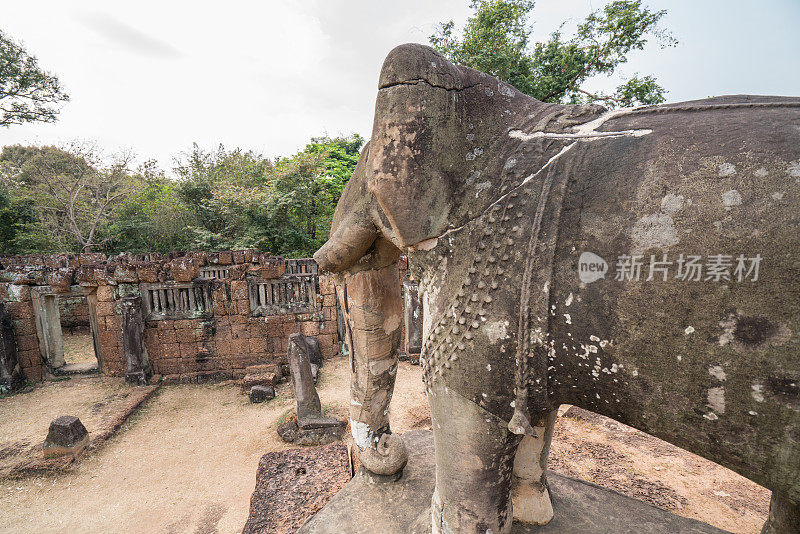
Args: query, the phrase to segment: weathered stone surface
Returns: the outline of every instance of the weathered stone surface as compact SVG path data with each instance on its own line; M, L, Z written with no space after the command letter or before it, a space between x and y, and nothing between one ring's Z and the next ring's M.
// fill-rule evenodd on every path
M256 385L274 387L278 381L278 375L272 372L261 372L259 373L250 373L244 376L242 380L242 388L246 391Z
M318 368L323 366L323 360L318 338L314 336L305 335L300 333L295 337L294 341L299 349L305 351L309 361L312 365L316 365Z
M249 390L249 399L251 403L260 403L271 399L275 397L275 391L273 387L268 385L253 385Z
M262 279L270 279L279 278L284 275L285 267L285 261L282 259L277 259L273 258L261 262L259 272Z
M332 418L327 418L311 419L306 421L303 428L299 427L296 419L292 418L278 426L277 433L285 442L299 445L310 446L316 446L331 443L342 439L346 423Z
M339 427L343 428L345 424L341 421L330 417L320 417L316 418L308 418L303 420L298 423L300 428L303 430L330 428Z
M171 272L174 280L180 282L188 282L200 276L199 261L192 258L177 258L171 262Z
M56 293L69 293L70 287L74 281L74 270L63 268L61 269L57 269L52 271L47 274L47 282Z
M509 533L510 468L522 436L537 440L538 464L546 466L548 425L545 417L564 402L613 418L720 463L769 488L792 505L800 504L800 438L800 358L798 352L800 281L795 260L800 247L800 223L795 208L800 199L800 97L733 96L613 112L596 105L566 106L542 103L490 76L454 65L428 46L403 45L390 52L381 71L372 136L336 208L329 240L315 255L321 270L338 273L337 290L351 324L348 341L353 349L352 413L354 436L366 444L385 434L380 417L392 393L393 377L377 383L370 373L393 356L389 343L359 343L373 334L390 331L389 315L380 315L397 279L366 275L391 266L401 251L407 253L411 273L423 289L423 373L440 451L434 520L456 531L488 530ZM355 329L353 314L367 316Z
M323 303L316 299L316 267L313 260L289 260L272 256L267 260L278 270L285 267L290 271L276 280L262 280L261 285L251 284L259 275L262 257L253 251L227 251L228 265L205 266L208 254L176 251L168 254L116 254L103 261L93 261L100 256L79 256L62 254L7 256L0 257L0 301L8 303L16 330L19 362L23 375L29 380L40 381L63 370L60 329L52 301L66 295L86 297L90 312L89 317L99 368L103 375L124 376L127 370L123 354L121 296L132 293L142 294L144 316L144 346L153 371L171 379L192 380L202 375L204 380L212 376L237 380L249 373L243 368L255 363L274 362L273 372L284 377L280 364L286 359L286 338L293 330L320 336L319 346L325 358L334 354L338 345L334 329L326 322L333 320L335 303L329 290ZM188 324L185 320L206 319L202 324ZM302 305L294 301L295 292L301 292ZM69 277L74 274L79 287L70 284ZM230 260L234 264L229 278ZM55 278L63 276L64 284Z
M800 523L800 507L774 494L773 493L770 504L768 519L762 530L762 534L784 534L798 532L797 528Z
M117 282L122 283L139 283L139 277L137 273L137 267L133 265L121 265L117 267L114 273L114 277Z
M250 365L245 368L246 374L252 374L273 373L277 375L279 380L282 376L281 365L280 363L272 363L268 364L264 364Z
M288 358L291 376L297 404L297 416L299 421L306 419L316 419L321 417L321 404L315 388L310 366L309 353L307 349L306 336L300 333L294 333L289 338Z
M15 334L12 319L4 303L0 302L0 391L7 393L16 390L24 384L24 377L18 360Z
M121 299L123 349L126 365L126 371L125 376L128 383L142 386L147 385L147 379L149 372L149 364L145 350L143 336L142 299L139 295L129 295Z
M367 472L361 471L320 510L298 530L298 534L374 534L427 534L431 532L430 515L431 496L434 488L435 470L432 433L428 431L414 431L402 435L410 456L401 478L395 482L379 482ZM644 534L724 534L724 531L698 521L681 517L655 507L581 480L561 476L551 472L549 476L554 501L555 519L548 524L540 527L514 523L513 534L570 534L580 532L599 534L616 534L624 532L634 532Z
M256 476L256 486L250 501L250 515L243 529L243 534L294 534L306 519L325 505L351 478L347 449L342 443L333 443L323 447L294 449L268 453L261 458Z
M76 455L80 453L88 443L88 432L85 427L77 417L73 416L60 416L51 422L48 433L43 445L43 448L45 456Z
M294 333L289 338L288 358L291 377L297 403L297 419L291 419L279 427L278 432L284 441L305 445L317 445L341 439L346 423L332 418L322 416L322 409L319 397L314 385L315 381L312 365L309 360L316 348L317 355L312 356L321 363L321 357L316 339L311 338L300 333Z

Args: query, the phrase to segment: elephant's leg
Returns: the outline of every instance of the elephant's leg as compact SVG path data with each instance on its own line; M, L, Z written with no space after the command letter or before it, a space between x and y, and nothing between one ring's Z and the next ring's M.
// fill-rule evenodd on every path
M514 515L514 519L527 523L541 525L548 523L553 517L553 510L546 478L547 459L557 413L557 408L541 419L535 427L538 437L524 436L517 449L514 460L512 487L512 495Z
M432 500L432 534L473 534L491 532L495 534L506 534L511 532L512 522L512 505L510 494L514 455L520 437L508 431L506 422L488 412L476 404L443 386L440 380L429 394L436 455L436 487Z
M777 495L773 492L771 499L768 518L761 531L762 534L787 534L800 532L800 506L784 499Z

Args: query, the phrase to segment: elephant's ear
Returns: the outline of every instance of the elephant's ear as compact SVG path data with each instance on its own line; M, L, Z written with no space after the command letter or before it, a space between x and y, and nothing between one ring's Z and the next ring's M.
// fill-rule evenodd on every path
M372 171L368 181L369 188L385 214L401 246L410 246L443 233L447 227L453 200L454 180L464 162L463 133L463 104L456 93L465 87L477 73L455 66L431 48L412 44L397 47L387 56L382 69L371 142L371 157Z

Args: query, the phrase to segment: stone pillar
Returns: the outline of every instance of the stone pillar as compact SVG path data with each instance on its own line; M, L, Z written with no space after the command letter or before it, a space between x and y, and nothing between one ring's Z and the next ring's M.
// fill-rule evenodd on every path
M336 300L336 312L337 330L338 348L342 355L349 356L351 349L346 343L347 338L346 327L346 323L342 311L340 302L337 293Z
M297 411L298 425L302 428L308 420L319 420L322 416L321 405L313 380L310 361L306 342L302 333L295 333L290 335L289 340L288 357L291 376L297 403Z
M297 402L297 422L289 421L278 427L278 433L284 441L305 445L318 445L341 439L346 423L330 417L323 417L321 403L315 387L312 375L312 365L310 355L315 347L319 353L318 346L301 333L295 333L289 336L288 356L290 372Z
M5 390L4 392L14 391L24 383L24 377L18 362L16 342L12 319L10 314L7 310L4 303L0 302L0 391Z
M126 382L135 385L146 385L148 364L144 348L143 337L142 296L133 295L127 295L121 299L123 350L126 363Z
M63 350L63 341L60 323L60 314L56 295L33 293L34 309L41 356L51 369L57 369L65 365Z
M409 355L414 355L418 356L421 352L422 346L422 310L419 300L419 285L417 281L409 280L403 282L405 334L405 352Z

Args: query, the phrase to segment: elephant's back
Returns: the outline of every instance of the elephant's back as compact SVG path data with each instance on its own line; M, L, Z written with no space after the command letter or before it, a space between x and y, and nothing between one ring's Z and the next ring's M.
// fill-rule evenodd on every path
M556 340L551 382L555 396L616 418L738 470L765 485L800 498L800 362L800 99L738 96L683 103L610 118L593 131L636 133L578 143L563 166L570 178L563 205L550 301L554 306L549 330Z

